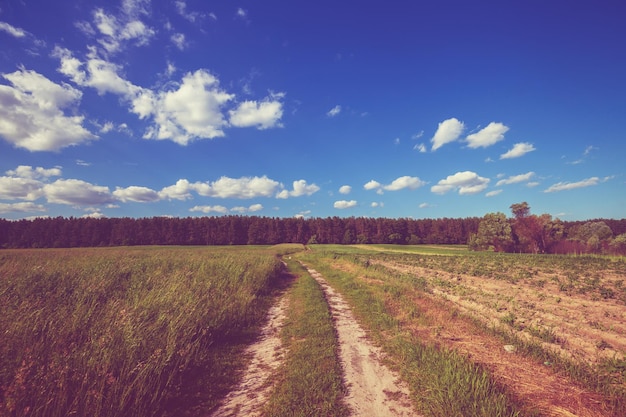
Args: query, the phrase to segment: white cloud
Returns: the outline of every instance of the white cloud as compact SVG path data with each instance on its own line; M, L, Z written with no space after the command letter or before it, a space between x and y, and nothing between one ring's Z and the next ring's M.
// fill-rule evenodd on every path
M373 202L369 205L373 208L384 207L384 203L382 202Z
M486 197L491 197L495 196L499 194L504 190L500 189L498 190L496 190L490 191L486 193Z
M179 179L175 184L164 188L159 192L159 197L167 199L186 200L192 198L192 196L190 192L192 188L188 180L184 179Z
M344 185L339 188L339 193L344 195L348 194L352 191L352 187L348 185Z
M239 105L236 109L229 111L230 118L230 122L233 126L240 127L250 127L255 126L260 130L276 127L282 127L280 120L283 114L282 103L277 100L267 99L261 102L251 101L245 101ZM277 96L282 98L282 95Z
M425 203L420 203L418 206L418 208L422 209L427 208L429 208L433 206L428 203L427 203L423 202Z
M21 69L10 74L1 75L14 86L0 85L0 136L14 145L32 151L55 151L65 147L75 145L97 138L81 125L84 119L80 116L66 116L62 109L77 105L83 95L80 91L66 84L60 85L53 82L37 72Z
M419 188L427 183L423 181L418 178L419 177L402 176L393 181L391 184L383 186L384 189L388 191L396 191L401 190L407 188L413 190Z
M43 190L48 202L53 203L73 205L99 205L109 203L115 201L107 186L97 186L81 180L73 179L59 179L52 183L44 185Z
M2 176L4 177L0 177L0 199L9 200L19 199L24 200L33 201L43 196L43 183L34 179L10 177Z
M455 118L451 118L438 123L438 128L435 134L431 139L433 151L448 143L456 141L460 136L464 129L464 123Z
M33 179L46 178L54 176L61 176L61 169L58 167L47 169L40 167L33 168L32 166L20 165L14 170L10 170L6 172L7 175L15 177Z
M369 190L377 190L377 194L382 194L383 190L390 191L396 191L401 190L407 188L413 190L427 184L421 180L417 177L403 176L396 179L389 184L384 185L374 180L370 181L364 185L364 189Z
M260 177L243 177L236 179L223 176L219 179L211 183L196 183L193 186L200 195L204 196L222 198L228 198L247 199L261 197L270 197L275 194L280 185L277 181L270 179L266 176Z
M168 139L182 145L186 145L195 138L206 138L210 139L224 136L223 128L228 125L221 112L221 108L224 104L233 99L233 95L219 89L219 83L216 77L205 70L198 70L193 73L187 73L176 90L161 92L155 99L152 110L156 124L145 133L144 138L161 140ZM149 94L145 99L150 100Z
M525 185L530 188L538 186L541 183L537 182L529 182Z
M0 214L3 214L17 212L23 213L32 212L45 212L46 210L44 206L40 204L36 204L31 202L23 202L19 203L14 203L8 204L4 203L0 203Z
M178 13L188 21L193 23L206 15L198 12L191 12L187 11L187 6L185 1L178 0L174 2ZM213 19L216 18L214 14L211 14Z
M19 38L25 37L27 33L27 32L20 28L17 28L5 22L0 22L0 31L3 31L14 37Z
M598 185L601 181L599 177L593 177L576 182L561 182L554 184L545 190L543 191L546 193L575 189Z
M248 14L247 10L242 9L241 7L237 9L236 14L237 17L245 19L246 18Z
M414 139L418 139L422 137L423 137L424 133L424 131L423 130L419 132L411 136L413 137L410 138Z
M505 159L518 158L537 149L532 144L528 143L515 143L513 148L508 151L500 156L500 159Z
M346 209L354 207L357 205L357 201L353 200L348 201L346 200L340 200L335 202L334 201L333 207L337 209Z
M340 113L342 109L340 105L337 105L327 112L327 116L329 117L333 117L337 116Z
M471 194L475 194L483 191L487 186L490 181L488 178L481 177L476 173L469 171L462 172L458 172L449 176L445 179L440 180L437 185L431 186L431 192L439 194L444 194L457 189L460 195Z
M263 208L264 208L262 204L253 204L248 207L248 212L257 212L263 210Z
M293 182L293 191L283 190L279 192L275 198L284 199L291 197L297 197L305 195L309 196L320 190L320 187L315 184L309 184L304 180L298 180Z
M510 128L501 123L491 122L487 126L476 133L467 136L467 140L469 148L488 147L504 139L504 135Z
M157 33L135 17L136 13L136 4L131 5L132 2L125 2L126 6L126 14L117 17L107 13L101 8L96 9L93 13L93 21L95 26L101 35L96 41L109 53L118 53L123 47L125 42L132 41L139 46L148 44L150 40Z
M185 35L181 33L176 33L170 36L170 38L173 44L180 50L184 50L187 46Z
M205 205L203 206L196 206L192 207L189 211L194 212L201 212L207 214L213 212L219 213L223 214L228 213L228 209L225 207L220 205L210 206Z
M509 178L499 180L496 184L496 186L506 185L511 184L519 183L528 181L535 176L535 173L531 171L527 173L508 177Z
M159 193L151 189L146 187L136 186L130 186L126 188L117 187L113 194L118 200L125 202L131 201L132 202L151 202L158 201L160 198Z
M382 186L383 185L374 180L370 180L369 182L364 185L364 189L368 190L372 190L381 188Z

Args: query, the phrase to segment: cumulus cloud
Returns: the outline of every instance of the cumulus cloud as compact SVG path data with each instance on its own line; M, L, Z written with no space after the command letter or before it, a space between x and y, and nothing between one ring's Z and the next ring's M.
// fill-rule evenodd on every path
M192 198L191 192L192 186L188 180L184 179L180 179L173 185L165 187L159 192L159 196L165 199L186 200Z
M499 194L504 190L501 189L496 190L490 191L485 194L487 198L488 197L492 197L495 196Z
M466 139L470 148L488 147L504 139L504 135L510 128L501 123L491 122L486 127L475 133L468 135Z
M419 188L427 183L423 181L417 177L403 176L398 178L388 185L383 186L384 189L388 191L396 191L401 190L407 188L413 190Z
M153 36L156 34L155 30L147 26L141 21L137 19L137 12L140 2L130 2L126 1L123 10L125 12L117 16L109 14L100 8L96 9L93 13L93 23L99 33L97 41L104 49L108 53L116 53L120 51L126 43L132 42L136 45L140 46L148 44Z
M195 138L206 138L210 139L224 136L223 128L228 125L221 111L223 105L235 97L220 89L218 79L205 70L198 70L193 73L187 73L176 90L160 92L154 99L151 110L156 124L147 131L143 138L160 140L168 139L182 145L186 145ZM136 98L141 101L148 101L144 105L150 106L151 94L144 94ZM146 111L135 111L141 115Z
M419 188L427 183L423 181L416 177L407 176L403 176L396 179L389 184L384 185L374 180L370 181L364 185L364 189L369 190L376 190L380 194L383 190L390 191L398 191L403 189L407 189L413 190Z
M371 180L365 184L364 187L365 190L373 190L378 189L382 187L382 184L374 180Z
M348 194L352 191L352 187L348 185L344 185L339 188L339 193L342 194Z
M499 180L496 184L496 186L506 185L511 184L519 183L528 181L535 176L535 173L531 171L531 172L526 173L508 177L509 178Z
M598 177L592 177L576 182L561 182L554 184L545 190L543 191L546 193L556 192L581 188L598 185L600 182L604 182L610 178L608 177L602 180Z
M309 196L320 190L320 187L315 184L309 184L304 180L298 180L293 182L293 190L283 190L279 192L276 196L276 198L285 199L291 197L297 197L305 195Z
M278 100L274 100L269 98L261 102L251 101L245 101L233 110L229 110L230 122L233 126L240 127L256 127L260 130L276 127L282 127L280 120L283 114L283 104ZM282 97L281 94L276 97Z
M117 187L113 194L118 200L125 202L131 201L132 202L154 202L159 200L160 196L158 192L146 187L136 186L130 186L126 188Z
M211 139L225 136L224 129L230 126L237 127L255 127L259 129L282 127L283 104L281 100L285 93L273 93L262 101L247 100L227 112L229 121L226 117L226 106L235 99L235 95L227 92L220 87L219 80L205 68L184 74L180 82L170 81L162 90L153 90L135 85L121 76L122 70L120 66L101 58L93 49L88 53L84 62L73 56L72 52L66 49L57 47L52 54L60 60L59 71L81 87L92 87L100 94L110 93L120 96L128 106L130 111L142 119L151 122L143 135L144 139L171 140L181 145L186 145L196 139Z
M46 178L54 176L61 176L61 168L58 167L47 169L40 167L33 168L32 166L20 165L14 170L10 170L6 172L7 175L15 177L35 179Z
M464 123L455 118L451 118L438 123L438 128L435 134L431 139L432 147L433 152L438 149L442 146L448 143L456 141L460 136L464 129Z
M52 183L44 185L43 190L47 199L51 203L74 205L101 205L115 201L108 187L94 185L84 181L76 179L59 179Z
M231 212L244 213L257 212L262 210L263 206L260 204L254 204L250 206L249 207L239 206L234 207L230 209Z
M226 207L219 205L210 206L208 205L205 205L201 206L195 206L188 210L194 212L201 212L207 214L212 212L224 214L228 213L228 209Z
M224 176L216 181L209 183L196 183L195 187L199 194L204 196L222 198L226 198L247 199L261 197L269 197L274 195L281 184L265 176L261 177L243 177L236 179Z
M327 116L330 117L334 117L338 115L341 112L342 108L340 105L337 105L327 112Z
M458 172L439 181L438 184L431 187L431 192L438 194L444 194L457 189L460 195L471 194L475 194L483 191L487 187L490 180L470 171L464 171L462 172Z
M532 144L523 142L525 143L517 143L508 151L500 156L500 159L505 159L518 158L537 149Z
M348 201L346 200L340 200L335 202L334 201L333 207L337 209L346 209L354 207L357 205L357 201L353 200Z
M31 202L22 202L20 203L12 203L8 204L4 203L0 203L0 214L13 213L43 212L47 211L44 206L40 204L36 204Z
M68 84L57 84L35 71L21 69L9 74L2 74L2 77L10 82L12 86L0 85L0 136L15 146L32 151L56 151L68 146L75 145L95 139L94 135L82 126L84 116L66 116L62 109L75 107L81 99L82 93Z
M43 196L43 183L37 180L29 178L12 177L2 176L0 179L0 199L7 200L13 200L17 199L22 200L33 201Z

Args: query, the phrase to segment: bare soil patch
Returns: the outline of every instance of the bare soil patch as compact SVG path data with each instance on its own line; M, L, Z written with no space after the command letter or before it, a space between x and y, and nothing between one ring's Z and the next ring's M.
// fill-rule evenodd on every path
M422 340L456 350L489 369L497 380L527 406L527 411L538 411L541 416L625 416L626 410L609 410L602 396L584 389L563 375L553 370L550 363L540 363L515 351L515 347L506 349L500 338L494 336L466 317L470 317L490 326L503 327L518 334L521 338L539 340L544 348L553 350L576 361L594 365L607 358L621 358L626 349L626 307L617 300L599 300L587 295L559 291L556 280L540 276L529 282L519 281L514 284L490 279L388 262L375 261L393 269L426 278L433 294L416 293L414 302L428 322L421 325L411 321L411 329ZM540 339L541 332L550 336L547 341ZM542 282L540 288L532 282Z
M341 296L324 279L318 272L312 269L307 270L319 284L324 292L334 318L340 349L340 357L344 371L344 380L348 390L348 394L345 400L352 410L352 416L367 416L390 417L415 416L416 414L411 405L408 388L398 379L397 375L382 364L382 352L368 340L365 332L355 319L348 305Z

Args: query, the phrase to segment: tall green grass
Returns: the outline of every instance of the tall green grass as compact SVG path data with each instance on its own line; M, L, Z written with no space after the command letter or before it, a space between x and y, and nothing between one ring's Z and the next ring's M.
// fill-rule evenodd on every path
M55 417L74 415L107 416L154 416L187 415L194 408L209 410L234 381L241 360L236 355L238 347L247 341L264 317L269 305L270 292L279 275L280 264L273 252L260 248L241 250L214 248L118 248L110 249L0 251L0 415L21 415Z

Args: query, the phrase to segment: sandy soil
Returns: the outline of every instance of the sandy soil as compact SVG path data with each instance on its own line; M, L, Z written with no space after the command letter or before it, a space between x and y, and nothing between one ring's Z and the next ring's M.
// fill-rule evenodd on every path
M344 371L344 381L348 389L348 394L345 400L352 411L352 415L368 417L374 416L383 417L415 416L416 414L411 405L408 388L402 383L395 374L381 363L382 352L369 342L364 331L356 321L349 307L340 294L333 290L319 273L311 268L307 270L319 284L324 292L334 318L340 349L340 358Z
M285 317L288 299L283 295L277 304L270 309L268 313L269 318L262 330L259 339L252 345L247 348L245 354L250 357L250 363L239 386L235 390L228 394L223 403L216 411L212 413L210 417L258 416L271 391L272 386L271 375L280 366L285 353L279 336Z

